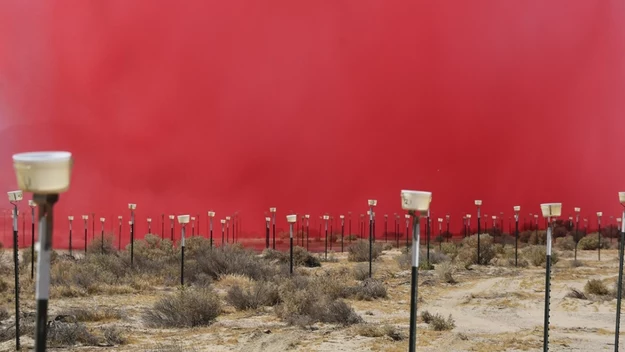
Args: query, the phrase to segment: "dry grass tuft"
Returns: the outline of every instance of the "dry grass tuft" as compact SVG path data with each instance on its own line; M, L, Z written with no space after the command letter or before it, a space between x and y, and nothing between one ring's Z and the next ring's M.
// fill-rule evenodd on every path
M201 326L207 326L213 323L217 317L221 314L221 302L218 296L210 289L184 289L172 295L166 296L155 303L152 309L146 311L143 315L143 320L146 325L150 327L176 327L181 328Z
M443 262L445 263L438 264L435 269L440 281L450 284L454 284L458 282L454 278L455 271L456 273L456 269L455 265L449 262Z
M406 337L401 331L394 326L388 325L361 324L360 324L356 328L356 334L362 336L375 338L387 336L396 341L400 341L405 339Z
M244 289L237 285L234 286L229 289L226 296L226 301L238 310L256 309L263 306L273 306L279 303L280 299L277 286L270 282L261 281L256 283L251 287Z
M603 281L596 279L592 279L588 281L587 282L584 287L584 292L586 295L590 295L605 296L610 294L610 292L608 288Z
M452 330L455 326L455 321L450 314L446 320L441 314L435 313L437 314L432 314L425 310L421 314L422 320L427 324L429 324L430 328L435 331L445 331Z
M565 296L565 297L570 298L585 300L587 299L586 295L581 291L578 290L574 288L570 288L570 290Z
M352 262L369 262L369 241L359 240L348 247L348 260ZM374 262L379 256L382 252L382 245L378 243L374 243L372 249L371 257Z

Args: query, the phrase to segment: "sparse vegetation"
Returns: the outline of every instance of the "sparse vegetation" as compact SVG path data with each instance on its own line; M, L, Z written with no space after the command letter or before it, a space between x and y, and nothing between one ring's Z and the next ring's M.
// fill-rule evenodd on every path
M321 264L318 258L310 253L303 247L295 246L293 249L293 258L294 266L315 267L320 267ZM272 261L273 260L286 264L290 262L290 252L283 252L271 249L265 249L263 252L263 257L268 260Z
M368 301L379 298L387 298L387 291L385 286L383 282L375 279L366 279L357 285L348 289L349 296L353 297L358 300L366 300Z
M477 249L477 235L473 235L462 240L462 248L460 249L456 260L464 264L465 268L475 264L488 265L493 258L495 258L496 253L493 246L493 238L487 234L480 234L480 261L478 264Z
M256 309L262 306L272 306L278 304L280 300L277 286L271 282L261 281L253 283L252 287L246 288L242 288L238 285L231 287L228 291L226 297L226 301L238 310Z
M590 279L592 280L588 280L584 287L584 292L586 295L590 295L603 296L610 294L610 292L608 288L603 281L596 279Z
M176 327L180 328L202 326L206 326L212 324L221 312L221 302L219 297L210 289L184 289L174 294L166 296L162 298L154 304L153 308L144 312L143 316L143 320L146 325L152 327Z
M442 315L437 313L433 314L429 313L429 311L425 310L421 313L421 317L424 323L428 324L432 330L437 331L445 331L452 330L455 326L455 321L450 314L446 320Z
M529 263L535 266L544 266L546 262L546 247L543 245L533 245L526 247L522 250L522 254L524 258L528 260ZM555 265L559 260L558 252L552 251L551 260L551 266Z
M49 347L70 347L79 343L88 346L93 346L97 345L99 341L97 337L88 331L87 327L82 323L74 322L76 323L69 323L58 321L52 321L48 326L47 339Z
M352 270L353 276L355 280L361 281L365 280L369 278L369 264L367 263L357 263ZM375 267L372 267L372 275L375 274Z
M361 336L370 337L382 337L387 336L395 341L400 341L405 339L405 335L398 329L395 326L387 325L361 324L356 327L356 333Z
M352 262L362 262L369 261L369 241L360 240L348 246L348 260ZM374 242L371 255L372 260L376 260L382 252L382 245Z
M581 291L578 290L574 288L570 288L569 292L565 295L565 297L577 299L586 300L587 298L585 294Z
M439 279L443 282L450 284L455 284L456 282L454 275L456 271L456 269L455 265L449 262L445 262L438 265L437 265L435 269Z
M597 250L599 246L599 241L597 232L586 236L580 239L579 244L578 242L579 249L584 250ZM601 249L606 249L610 248L609 238L602 236L601 239Z

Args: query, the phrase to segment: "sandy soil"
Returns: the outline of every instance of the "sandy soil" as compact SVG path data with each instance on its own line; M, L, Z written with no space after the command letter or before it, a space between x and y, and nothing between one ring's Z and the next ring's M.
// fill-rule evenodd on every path
M493 266L475 267L470 270L459 270L455 276L459 283L453 285L437 282L435 271L421 271L419 292L420 298L419 309L453 316L457 325L452 331L434 332L420 320L418 326L418 351L536 351L542 348L544 297L544 269L535 267L520 269ZM248 352L301 351L407 351L407 339L395 342L388 337L374 338L359 336L357 327L343 327L326 324L316 324L311 330L288 326L277 319L269 307L255 311L237 312L230 306L211 327L189 329L153 329L143 327L139 314L161 296L172 292L175 288L161 288L147 293L79 298L65 298L51 301L51 315L72 307L110 307L124 310L125 316L120 320L87 324L96 330L105 325L114 325L124 329L129 340L128 345L109 347L74 347L71 351L244 351ZM594 251L580 251L579 257L585 265L575 268L569 266L572 259L565 252L553 269L552 283L550 351L592 351L613 350L616 300L581 300L564 297L571 287L582 290L588 279L597 278L606 280L611 288L617 277L618 263L616 250L603 250L602 261L598 262ZM388 299L373 301L348 301L368 323L393 325L408 335L410 272L399 268L395 258L400 251L386 251L376 265L376 277L384 281L389 291ZM323 270L328 267L353 266L342 253L337 253L338 263L324 263L322 268L305 270ZM1 351L13 351L13 341L0 344ZM32 348L32 340L24 336L21 343ZM222 283L216 282L218 290Z

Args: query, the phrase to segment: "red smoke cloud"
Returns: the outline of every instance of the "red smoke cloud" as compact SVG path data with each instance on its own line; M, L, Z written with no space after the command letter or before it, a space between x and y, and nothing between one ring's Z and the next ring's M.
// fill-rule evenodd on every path
M263 234L265 213L271 205L278 207L280 227L285 227L284 215L290 210L313 214L365 213L367 198L379 199L378 214L400 212L399 189L432 190L434 218L450 212L455 229L459 228L461 212L474 212L473 199L484 199L484 214L503 211L506 218L512 215L512 205L521 204L523 213L538 212L540 202L563 201L566 217L576 205L588 216L601 209L608 216L620 212L615 192L625 189L621 154L623 150L625 67L625 6L619 1L495 1L468 2L271 0L110 2L40 1L0 2L0 182L7 191L16 187L10 159L12 152L40 149L67 149L75 154L73 186L58 204L58 218L92 212L107 217L107 228L116 223L117 214L128 220L127 202L138 203L138 234L146 231L145 217L160 218L161 213L200 213L204 225L208 209L216 210L218 218L239 210L245 233ZM65 233L65 221L58 220L58 230ZM66 246L66 239L57 239L56 245Z

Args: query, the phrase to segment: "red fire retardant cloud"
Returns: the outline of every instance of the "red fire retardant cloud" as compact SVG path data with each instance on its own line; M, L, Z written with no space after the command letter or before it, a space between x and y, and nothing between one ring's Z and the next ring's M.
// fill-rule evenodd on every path
M0 183L6 191L16 188L10 157L15 152L45 149L70 150L75 156L72 188L58 202L56 247L67 246L67 214L94 213L107 219L107 232L117 228L117 215L124 215L124 232L127 239L128 202L137 203L137 232L140 238L147 230L146 217L160 219L160 214L200 213L200 226L205 234L206 210L216 210L218 218L240 212L244 236L264 235L264 214L270 206L278 207L279 228L285 228L287 212L318 214L365 213L368 198L378 198L377 215L400 213L399 189L432 190L434 218L452 214L452 230L460 230L462 213L475 212L474 199L484 200L483 213L512 216L512 205L522 205L522 217L539 211L539 202L563 201L565 218L578 206L596 225L596 210L607 216L620 214L616 191L625 190L623 159L625 120L625 7L622 1L467 1L355 0L104 1L0 1ZM81 219L73 226L82 231Z

